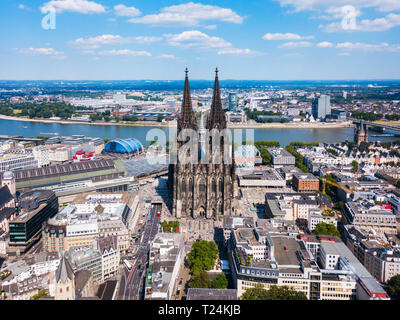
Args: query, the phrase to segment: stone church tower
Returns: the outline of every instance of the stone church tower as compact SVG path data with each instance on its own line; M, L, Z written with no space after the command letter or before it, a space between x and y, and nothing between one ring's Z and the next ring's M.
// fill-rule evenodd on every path
M368 143L368 126L363 123L362 119L359 125L357 124L354 131L354 143L358 146L356 147L360 147L361 143L364 142Z
M179 159L176 164L170 164L169 169L169 173L168 184L170 196L172 200L172 212L175 217L194 217L192 218L204 217L208 219L216 219L220 220L223 215L232 215L232 203L234 195L235 175L235 167L233 155L233 149L221 134L220 147L213 150L214 145L212 140L213 136L209 134L212 129L223 130L227 128L225 118L223 114L220 92L218 74L218 70L216 70L214 90L210 113L208 116L206 126L207 131L202 130L202 135L206 134L202 143L198 142L199 148L198 159L197 163L182 164ZM177 135L184 129L192 129L198 132L197 121L193 112L192 107L187 68L186 73L182 107L181 113L177 122ZM208 163L202 163L201 158L203 153L209 159ZM224 150L229 150L226 154L230 156L230 161L224 160ZM211 158L219 155L219 163L212 162ZM185 142L177 141L177 151ZM201 150L201 146L205 146L208 150Z
M67 258L63 255L59 265L56 271L55 278L55 300L75 300L75 277L72 266Z

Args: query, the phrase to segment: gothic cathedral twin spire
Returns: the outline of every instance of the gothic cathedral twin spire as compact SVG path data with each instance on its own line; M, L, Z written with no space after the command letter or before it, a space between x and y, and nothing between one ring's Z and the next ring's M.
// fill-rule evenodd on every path
M183 129L191 129L196 130L197 128L197 123L193 112L192 105L188 75L188 70L186 67L185 74L185 81L183 97L182 104L181 114L179 118L178 119L178 132Z
M172 201L171 207L172 213L176 218L187 217L197 218L202 217L209 219L221 219L221 217L228 215L232 215L232 203L234 196L235 170L234 159L231 164L223 161L218 164L212 163L199 163L185 164L178 162L169 164L168 188L170 197ZM210 131L214 129L221 131L227 128L226 121L223 113L217 68L215 79L214 89L210 113L207 118L206 129ZM178 135L183 129L190 129L198 131L197 125L197 121L192 108L188 76L188 70L186 69L185 81L181 113L177 120L177 131ZM222 144L220 153L225 147ZM178 142L178 150L182 142ZM228 142L221 139L223 144Z
M207 119L206 129L210 130L215 129L221 130L226 129L226 121L223 113L222 106L219 83L218 72L218 67L215 72L216 72L213 95L210 113ZM178 119L178 133L183 129L189 129L197 130L197 122L193 112L192 105L188 75L188 70L186 67L185 72L185 82L184 89L181 112L180 116Z

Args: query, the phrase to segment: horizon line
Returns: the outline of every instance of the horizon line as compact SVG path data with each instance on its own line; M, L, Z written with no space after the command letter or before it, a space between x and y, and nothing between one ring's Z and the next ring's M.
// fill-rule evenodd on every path
M346 79L218 79L221 81L400 81L400 78L369 78L365 79L353 78ZM0 81L184 81L184 79L0 79ZM193 79L192 77L191 81L214 81L214 79Z

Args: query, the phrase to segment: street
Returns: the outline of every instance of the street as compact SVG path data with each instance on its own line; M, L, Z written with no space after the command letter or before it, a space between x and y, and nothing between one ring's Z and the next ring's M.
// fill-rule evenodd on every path
M130 261L133 266L130 272L125 266L121 277L119 291L119 300L138 300L143 299L144 295L143 287L144 285L144 278L146 275L146 266L148 262L148 256L151 242L155 237L158 231L160 220L156 213L162 210L162 205L153 205L150 210L147 222L145 224L142 228L143 235L136 245L138 249L134 255L135 261Z

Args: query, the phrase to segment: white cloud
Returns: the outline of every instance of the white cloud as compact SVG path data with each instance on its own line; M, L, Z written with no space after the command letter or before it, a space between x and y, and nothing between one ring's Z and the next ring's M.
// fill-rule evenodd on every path
M159 58L166 59L176 59L176 57L174 55L170 54L163 54L159 55Z
M216 49L218 55L237 54L252 54L257 55L262 53L248 49L242 49L234 48L231 43L221 38L213 36L210 36L200 31L194 30L189 31L185 31L179 34L166 34L164 35L168 44L171 46L187 48L204 49L204 50L211 49Z
M347 5L343 6L335 6L329 7L325 12L329 15L321 17L330 20L341 19L351 14L351 15L355 17L359 17L362 14L359 8L352 6Z
M335 6L340 6L351 5L357 8L375 8L380 11L388 12L391 11L400 10L400 1L396 0L334 0ZM333 0L276 0L283 6L289 6L294 7L295 11L312 10L325 10L332 7Z
M82 38L82 37L70 42L71 45L77 47L84 49L95 49L105 45L114 45L132 43L148 44L162 40L162 37L142 36L127 38L123 37L119 35L115 35L105 34L107 35L102 35L94 37Z
M140 36L133 38L133 41L137 43L146 44L148 44L161 41L163 39L162 37L148 36Z
M128 40L118 35L114 35L106 34L105 35L95 36L97 37L82 38L82 37L70 42L71 45L82 48L91 49L95 49L100 47L104 45L110 45L126 43L127 41Z
M56 51L54 48L34 48L30 47L32 48L18 49L19 53L26 55L38 55L51 56L60 59L65 59L66 57L63 52Z
M179 34L165 34L166 39L168 44L172 46L183 47L192 47L204 49L211 48L225 48L232 47L231 43L221 38L213 36L210 36L202 32L195 30L185 31Z
M312 39L315 37L313 36L301 36L297 34L289 33L267 33L263 36L263 40L301 40Z
M340 22L336 22L329 24L324 27L324 31L328 32L351 31L383 31L388 30L395 27L400 26L400 14L395 14L391 13L382 18L378 18L371 20L367 19L357 20L356 23L356 28L351 30L344 30Z
M146 51L135 51L127 49L122 49L120 50L113 50L103 51L98 54L103 55L119 56L121 55L124 56L151 56L151 53L150 53Z
M23 4L19 4L18 7L19 9L24 10L30 11L31 9L31 8Z
M318 42L317 47L323 48L334 47L334 46L335 45L330 42L324 41L319 43Z
M288 42L283 44L277 47L280 48L286 48L290 49L294 48L309 47L313 46L314 45L310 42L306 41L301 41L297 42Z
M253 51L249 49L245 49L229 48L225 48L227 49L222 49L217 52L218 55L236 55L243 54L254 55L258 55L262 53L254 51Z
M83 0L52 0L42 5L41 9L43 13L45 7L54 7L57 13L68 12L66 11L72 12L76 12L84 14L90 14L94 13L98 14L101 13L105 13L106 11L104 6L93 1Z
M217 27L217 25L205 25L207 26L203 26L203 28L210 30L215 30Z
M240 16L229 8L223 8L212 5L205 5L198 3L189 2L189 3L179 5L175 5L163 8L160 13L147 15L129 20L128 22L155 25L177 25L177 24L189 26L196 26L202 21L211 20L229 22L239 24L243 22L244 18Z
M119 16L130 17L136 17L140 15L141 15L141 11L134 7L128 7L122 4L120 4L114 6L115 15Z
M335 47L346 51L357 51L378 52L400 52L400 45L397 44L393 45L386 43L386 42L378 44L370 44L357 42L357 43L348 42L344 42L342 43L338 43Z

